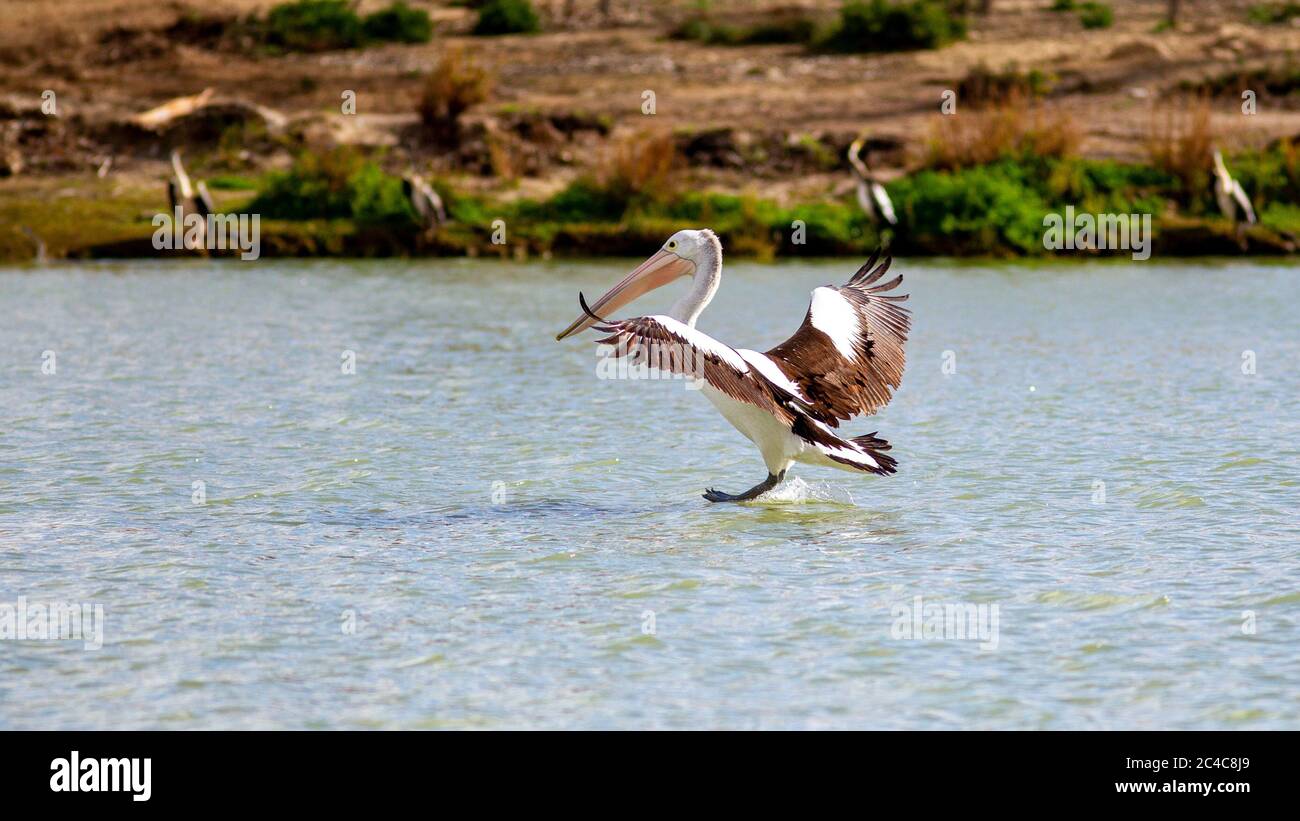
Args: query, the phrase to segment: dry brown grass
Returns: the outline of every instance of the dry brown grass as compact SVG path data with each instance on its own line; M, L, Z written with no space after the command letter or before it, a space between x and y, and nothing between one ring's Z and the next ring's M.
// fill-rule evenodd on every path
M1300 189L1300 137L1295 138L1279 140L1277 145L1282 155L1282 164L1287 178L1295 188Z
M1053 80L1039 69L1021 70L1013 60L1000 70L992 70L984 62L972 67L958 83L956 90L961 106L968 109L985 109L998 106L1008 99L1031 100L1045 96L1050 90Z
M672 133L664 128L625 134L615 139L601 155L593 171L596 182L605 190L629 196L634 195L660 196L670 193L672 174L679 161Z
M515 158L515 147L514 142L508 135L504 135L494 129L487 133L486 141L490 168L493 176L501 180L513 182L518 180L520 175Z
M429 128L435 138L444 143L454 144L457 138L459 117L472 107L487 100L492 93L493 79L489 72L464 55L458 47L448 50L425 80L417 110L423 123Z
M1153 166L1170 174L1176 178L1185 192L1204 191L1209 185L1213 166L1212 153L1215 143L1215 136L1212 124L1210 101L1203 96L1186 102L1160 108L1152 107L1144 143L1149 161Z
M1001 105L974 111L968 110L949 115L939 114L932 122L924 149L923 164L931 169L950 170L989 163L1004 157L1031 154L1044 157L1062 158L1076 154L1085 134L1072 117L1062 109L1037 105L1022 97L1012 97Z

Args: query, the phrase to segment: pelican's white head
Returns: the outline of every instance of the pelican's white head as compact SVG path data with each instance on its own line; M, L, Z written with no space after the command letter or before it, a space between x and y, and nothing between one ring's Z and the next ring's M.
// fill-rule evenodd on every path
M715 233L708 229L692 229L675 232L657 252L630 273L590 306L591 312L603 317L650 291L683 277L693 277L692 290L674 306L672 313L675 318L692 325L699 313L712 297L720 280L721 244ZM589 327L597 321L585 313L557 336L558 341Z
M855 175L860 179L866 179L869 175L869 169L866 163L861 157L861 151L865 143L866 137L865 133L861 135L852 143L847 151L847 158Z
M693 263L697 269L720 259L721 245L717 236L711 229L687 229L676 232L668 239L661 249Z

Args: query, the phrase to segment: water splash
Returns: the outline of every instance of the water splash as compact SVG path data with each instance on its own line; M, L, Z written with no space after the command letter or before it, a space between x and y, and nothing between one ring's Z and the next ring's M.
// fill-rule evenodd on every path
M851 507L857 504L850 492L843 486L829 482L820 482L810 483L797 476L789 479L776 488L761 496L755 503L762 504L780 505L824 503Z

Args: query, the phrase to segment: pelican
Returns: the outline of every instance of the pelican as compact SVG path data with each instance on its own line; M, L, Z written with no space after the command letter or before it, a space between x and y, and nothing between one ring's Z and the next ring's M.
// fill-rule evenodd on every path
M45 264L48 260L46 245L39 235L34 232L29 226L21 225L20 229L32 242L34 249L34 260L39 264Z
M170 155L174 173L173 178L168 181L168 197L174 215L179 207L181 219L187 213L196 213L203 217L201 232L206 232L206 217L215 212L211 196L205 184L201 181L193 186L183 167L179 151L173 150ZM206 246L202 233L191 249L200 249Z
M896 460L886 454L892 446L872 433L855 437L839 435L839 424L861 414L871 414L887 403L901 382L905 359L903 350L910 326L909 312L900 305L908 296L887 294L902 281L901 275L878 285L892 263L888 257L878 265L880 250L843 285L814 288L802 325L789 339L765 353L727 346L696 329L696 322L716 292L721 281L722 246L714 231L704 229L678 231L655 253L590 306L580 292L581 315L556 337L558 341L591 327L608 336L597 343L612 346L613 355L647 363L660 370L692 378L727 421L758 447L767 469L767 479L738 495L707 489L703 497L711 502L748 502L780 484L794 462L884 475L896 472ZM691 286L667 314L616 320L603 317L650 291L687 276Z
M878 180L860 155L865 140L865 136L861 136L849 146L847 156L856 180L856 194L859 205L874 223L879 223L882 219L890 225L897 225L897 219L892 203L884 186Z
M1232 223L1237 233L1238 241L1245 247L1245 226L1255 224L1257 220L1251 202L1239 183L1231 177L1224 163L1221 152L1215 148L1213 155L1215 180L1214 185L1215 197L1220 210Z
M403 192L411 204L421 228L426 232L432 233L447 222L447 215L442 200L434 188L419 175L412 173L403 176L402 181Z

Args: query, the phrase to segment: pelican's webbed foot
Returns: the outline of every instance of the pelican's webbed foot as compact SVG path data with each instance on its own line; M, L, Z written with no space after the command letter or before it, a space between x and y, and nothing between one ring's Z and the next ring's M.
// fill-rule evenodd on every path
M702 496L710 502L739 502L752 500L771 489L784 479L786 471L782 470L779 475L769 474L766 480L738 495L729 494L709 488Z

